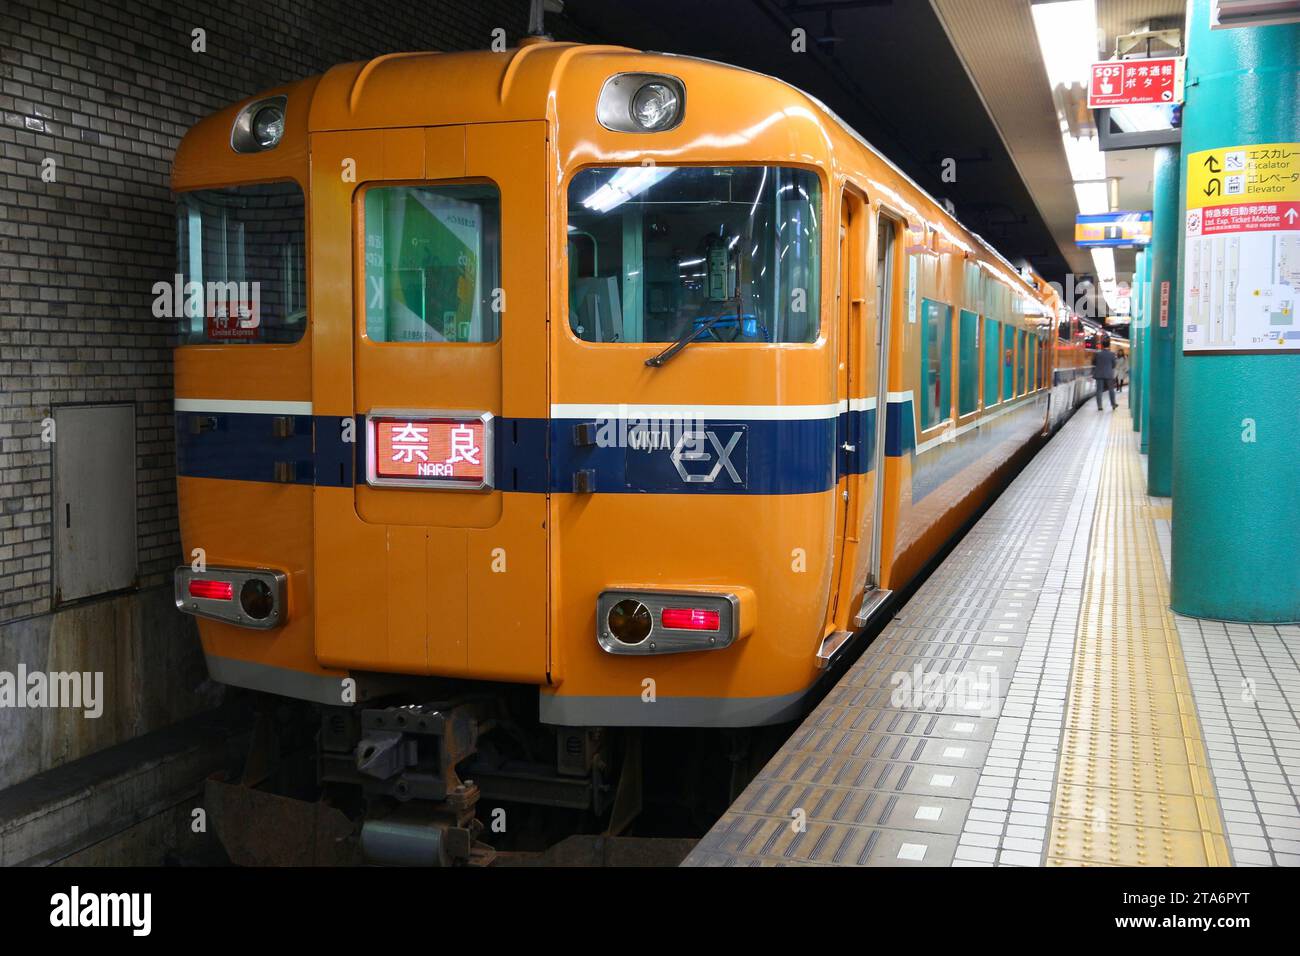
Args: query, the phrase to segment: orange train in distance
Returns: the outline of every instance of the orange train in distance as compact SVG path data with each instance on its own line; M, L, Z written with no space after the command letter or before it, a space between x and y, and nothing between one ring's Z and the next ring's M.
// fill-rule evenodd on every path
M482 796L543 802L601 813L641 728L755 728L797 718L837 661L1085 394L1088 362L1059 298L1044 281L1022 275L813 98L778 80L705 60L529 39L508 53L402 53L347 65L229 106L190 129L176 155L178 273L192 295L179 310L175 379L179 505L186 564L176 571L176 605L196 617L213 679L320 707L321 779L365 794L374 859L402 857L391 834L417 803L438 822L438 860L467 860L474 802ZM221 304L227 283L257 283L257 310Z

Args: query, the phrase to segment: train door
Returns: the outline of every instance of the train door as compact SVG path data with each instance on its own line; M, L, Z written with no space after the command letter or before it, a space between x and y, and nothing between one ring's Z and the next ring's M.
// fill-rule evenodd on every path
M837 355L836 376L836 395L841 407L848 413L840 418L842 422L851 423L855 402L853 396L861 390L859 352L866 315L863 277L865 260L865 202L853 189L845 188L841 195L836 290ZM857 542L858 522L853 520L860 501L861 469L855 466L859 460L860 429L841 426L837 440L837 486L832 567L832 581L836 582L828 607L827 633L834 634L836 620L842 616L841 607L852 599L850 578L846 584L843 570L846 563L851 567L853 555L848 553Z
M313 393L317 417L318 474L315 503L316 645L321 662L364 670L544 682L547 674L547 559L545 447L547 409L546 328L546 217L545 127L538 121L464 126L315 134L312 139L313 190L311 224L316 282Z
M874 274L876 311L874 317L875 335L870 347L876 413L871 423L875 427L870 452L869 473L873 475L871 501L867 504L872 518L868 542L869 556L863 600L857 623L864 626L873 611L881 605L890 592L882 590L886 485L886 446L888 413L890 336L893 315L898 221L878 211L875 221L875 253Z

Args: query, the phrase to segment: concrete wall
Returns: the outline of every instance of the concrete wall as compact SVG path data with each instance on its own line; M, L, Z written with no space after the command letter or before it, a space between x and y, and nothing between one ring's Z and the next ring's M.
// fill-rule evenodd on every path
M180 561L172 452L172 323L151 316L152 286L174 274L175 240L168 172L179 137L199 118L259 90L319 72L333 65L397 50L483 48L500 27L513 44L527 27L528 0L338 0L211 3L197 0L3 0L0 13L0 669L104 670L109 710L96 722L71 713L0 709L0 787L182 717L209 703L192 623L173 612L166 592L171 570ZM56 404L131 401L136 411L139 590L52 613L51 446L41 439L41 424ZM581 39L558 17L547 23L558 38ZM206 52L193 52L193 30L205 30ZM53 182L42 179L42 168L53 168Z
M0 673L17 675L22 666L29 671L102 673L102 714L88 718L85 708L6 706L0 710L0 789L22 781L36 774L158 728L217 704L223 688L208 680L192 619L176 613L169 588L152 588L138 593L126 594L0 625Z

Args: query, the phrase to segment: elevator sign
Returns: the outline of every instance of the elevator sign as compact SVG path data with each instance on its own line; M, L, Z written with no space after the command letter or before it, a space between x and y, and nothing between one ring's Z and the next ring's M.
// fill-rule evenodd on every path
M1170 105L1183 102L1184 67L1185 57L1172 57L1109 61L1092 64L1087 107L1094 109L1143 105Z
M479 489L491 486L491 413L468 416L376 411L367 417L367 478L370 485L393 487Z
M1182 339L1184 352L1300 352L1300 322L1296 314L1300 298L1300 143L1274 143L1231 146L1189 153L1187 169Z

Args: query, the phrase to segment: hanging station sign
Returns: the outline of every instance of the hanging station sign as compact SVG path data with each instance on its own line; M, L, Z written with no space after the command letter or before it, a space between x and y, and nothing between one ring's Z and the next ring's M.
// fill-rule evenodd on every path
M1149 245L1152 239L1152 211L1117 211L1099 214L1080 214L1076 216L1075 241L1079 247L1144 247Z
M1168 57L1105 61L1092 64L1087 105L1091 109L1103 109L1127 106L1155 105L1170 105L1183 102L1185 57Z
M1186 173L1186 203L1183 308L1183 348L1185 352L1300 352L1300 322L1296 321L1300 294L1300 143L1273 143L1222 147L1190 153Z

